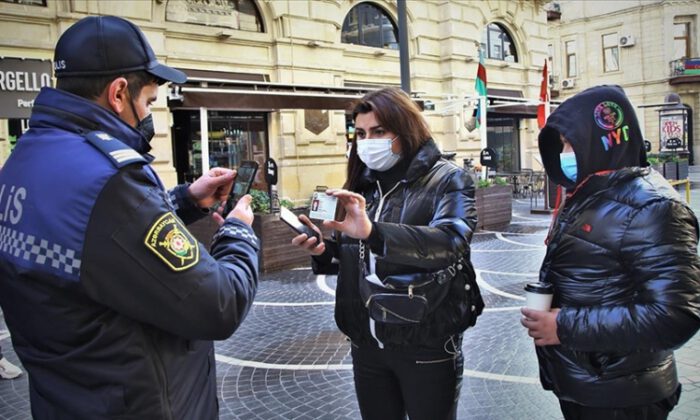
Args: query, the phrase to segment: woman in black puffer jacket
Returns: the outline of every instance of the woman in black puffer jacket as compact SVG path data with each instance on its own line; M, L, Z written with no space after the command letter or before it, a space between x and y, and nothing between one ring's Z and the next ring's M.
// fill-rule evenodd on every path
M700 326L700 265L697 254L698 224L693 213L664 178L655 171L640 166L646 163L641 134L633 108L620 87L602 86L589 89L565 101L549 118L538 139L545 168L550 179L566 188L566 198L558 213L548 236L548 248L540 273L541 281L553 284L555 289L553 308L550 312L523 310L525 325L535 340L543 387L557 394L565 419L665 419L678 400L680 392L673 352L693 336Z
M413 420L451 419L455 416L463 368L461 345L462 332L475 321L484 304L467 300L467 286L475 280L470 261L470 243L476 223L473 181L464 170L443 159L417 106L405 93L397 89L383 89L368 94L355 106L353 114L357 138L352 147L348 167L348 179L343 190L329 191L338 198L342 214L337 221L324 222L326 226L336 230L335 239L325 239L321 245L301 234L292 242L306 248L314 255L313 264L315 273L338 274L335 315L338 326L351 340L355 382L361 414L364 419L404 419L406 414ZM414 278L460 266L462 274L451 279L445 288L446 296L420 323L391 324L371 318L359 291L367 275L374 273L380 282L391 275L405 274ZM365 259L360 263L360 246L364 249Z

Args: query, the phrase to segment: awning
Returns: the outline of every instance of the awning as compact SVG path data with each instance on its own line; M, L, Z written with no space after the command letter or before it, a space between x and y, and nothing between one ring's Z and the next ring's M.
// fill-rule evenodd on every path
M168 104L171 109L180 109L187 108L194 109L202 107L225 110L248 110L267 111L281 109L305 109L348 110L354 101L377 87L303 85L268 82L266 75L249 75L243 79L244 74L220 73L181 69L188 74L188 81L181 85L171 84L168 96Z
M532 105L531 102L525 99L522 91L517 90L501 89L488 88L488 95L489 105L500 105L497 107L488 107L488 114L501 114L524 118L536 118L537 114L537 105Z

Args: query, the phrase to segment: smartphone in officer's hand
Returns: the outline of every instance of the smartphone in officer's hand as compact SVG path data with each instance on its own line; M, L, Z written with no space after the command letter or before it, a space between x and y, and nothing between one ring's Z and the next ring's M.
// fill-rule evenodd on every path
M224 215L228 215L240 198L249 193L251 187L255 178L256 173L258 169L258 163L254 161L243 161L237 170L237 174L233 185L225 206Z
M284 222L299 234L306 234L308 238L315 237L319 244L321 241L320 235L313 229L309 226L301 222L297 216L291 211L284 207L280 207L280 219Z

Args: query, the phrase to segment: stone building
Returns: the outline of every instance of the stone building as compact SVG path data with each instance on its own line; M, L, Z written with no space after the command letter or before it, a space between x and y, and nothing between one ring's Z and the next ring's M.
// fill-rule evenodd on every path
M356 0L0 0L0 75L13 80L12 88L0 82L0 159L4 160L10 148L10 138L22 134L33 98L41 86L50 85L52 49L61 33L78 19L91 14L115 14L131 20L142 28L160 60L187 73L191 78L185 86L163 85L153 111L157 134L152 143L156 159L154 165L167 186L197 177L205 168L216 165L235 166L242 160L274 158L279 168L279 194L303 205L316 185L341 186L345 177L346 145L354 130L347 109L352 100L372 88L400 85L397 0L360 1ZM500 172L540 167L535 160L537 127L535 117L543 64L547 58L548 24L544 1L438 1L406 0L411 91L418 100L433 105L424 112L443 151L456 152L458 162L467 157L477 158L482 145L477 131L471 132L464 128L472 110L465 98L473 96L480 44L484 47L489 90L488 145L498 151ZM254 188L266 190L264 175L260 174ZM572 37L561 20L557 29L566 37Z
M652 144L652 152L672 151L668 138L679 138L686 142L691 162L700 152L698 129L700 125L700 37L699 26L700 0L653 0L589 2L563 0L547 4L549 26L548 31L548 47L552 68L552 98L562 100L588 87L601 84L617 84L623 87L635 106L646 137ZM690 134L695 127L695 140ZM667 104L674 101L679 103L675 105Z

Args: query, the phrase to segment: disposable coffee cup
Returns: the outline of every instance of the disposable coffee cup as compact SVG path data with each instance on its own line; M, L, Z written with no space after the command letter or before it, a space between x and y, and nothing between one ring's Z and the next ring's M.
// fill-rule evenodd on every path
M525 286L526 298L526 307L531 309L543 311L549 311L552 302L553 292L553 285L544 283L539 282L535 283L529 283Z

